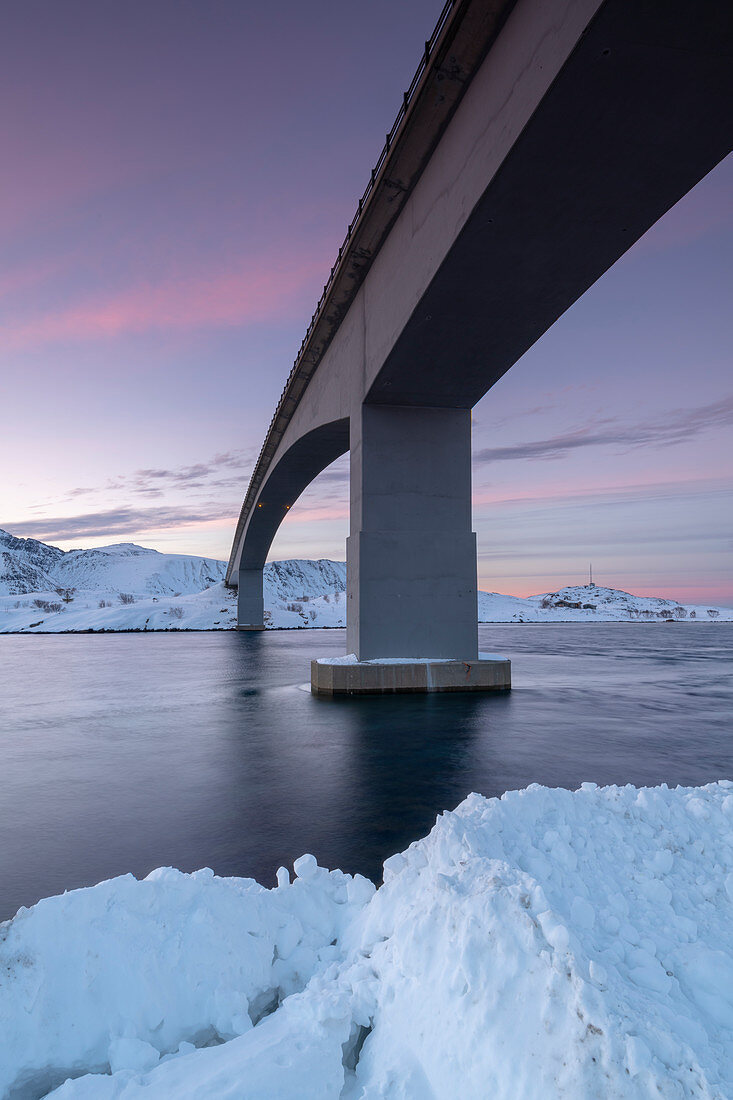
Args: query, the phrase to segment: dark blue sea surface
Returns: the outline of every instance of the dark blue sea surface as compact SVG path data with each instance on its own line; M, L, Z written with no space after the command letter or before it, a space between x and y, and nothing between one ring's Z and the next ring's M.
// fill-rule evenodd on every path
M452 808L472 790L491 796L532 782L575 788L582 782L686 785L733 777L733 624L524 624L481 627L481 647L512 658L514 690L508 695L450 695L317 699L305 690L311 657L344 653L344 631L26 636L0 636L0 919L44 896L127 872L142 876L161 864L188 870L210 865L218 874L251 876L271 886L277 867L310 850L323 865L361 872L379 881L382 859L428 832L440 810Z

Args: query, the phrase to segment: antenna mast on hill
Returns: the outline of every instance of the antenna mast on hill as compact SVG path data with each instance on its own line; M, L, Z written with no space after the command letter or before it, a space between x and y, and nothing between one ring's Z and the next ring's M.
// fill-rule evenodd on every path
M589 567L589 586L593 586L592 565L590 562Z

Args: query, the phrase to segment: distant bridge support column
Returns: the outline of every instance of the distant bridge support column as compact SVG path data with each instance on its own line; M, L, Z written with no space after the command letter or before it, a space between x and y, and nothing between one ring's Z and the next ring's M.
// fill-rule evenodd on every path
M264 630L263 568L254 569L240 569L238 575L238 597L237 630Z
M335 694L507 689L510 685L510 663L504 659L479 660L478 649L476 540L471 528L471 417L470 410L364 405L351 422L351 533L347 543L347 650L358 658L351 663L324 660L312 662L312 690L317 694Z

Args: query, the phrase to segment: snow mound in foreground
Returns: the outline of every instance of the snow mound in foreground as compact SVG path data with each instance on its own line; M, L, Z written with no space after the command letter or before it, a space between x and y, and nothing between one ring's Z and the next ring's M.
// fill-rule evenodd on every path
M441 815L429 836L385 862L385 884L377 891L364 879L318 868L312 855L296 860L294 883L282 868L272 891L246 880L160 870L140 883L128 876L41 902L4 925L0 950L0 1095L31 1097L53 1092L59 1098L320 1098L549 1098L724 1097L733 1092L733 782L692 789L581 788L577 793L535 786L491 800L472 794L454 812Z

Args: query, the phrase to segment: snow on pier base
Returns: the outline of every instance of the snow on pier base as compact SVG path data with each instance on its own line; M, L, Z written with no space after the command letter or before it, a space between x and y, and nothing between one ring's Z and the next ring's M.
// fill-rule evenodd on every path
M363 694L378 694L477 691L505 691L511 689L511 664L509 659L494 654L480 653L478 659L465 661L422 657L382 658L360 662L353 653L344 657L314 659L311 664L311 687L313 694L325 696Z
M696 1098L722 1099L733 1094L733 783L686 789L584 786L576 792L533 787L489 800L475 794L438 820L429 836L387 860L379 890L362 878L320 868L312 855L295 861L295 880L282 868L272 890L247 880L159 870L140 883L128 876L43 901L20 914L0 930L0 1096L31 1098L51 1094L63 1100L237 1099L242 1100L456 1100Z

